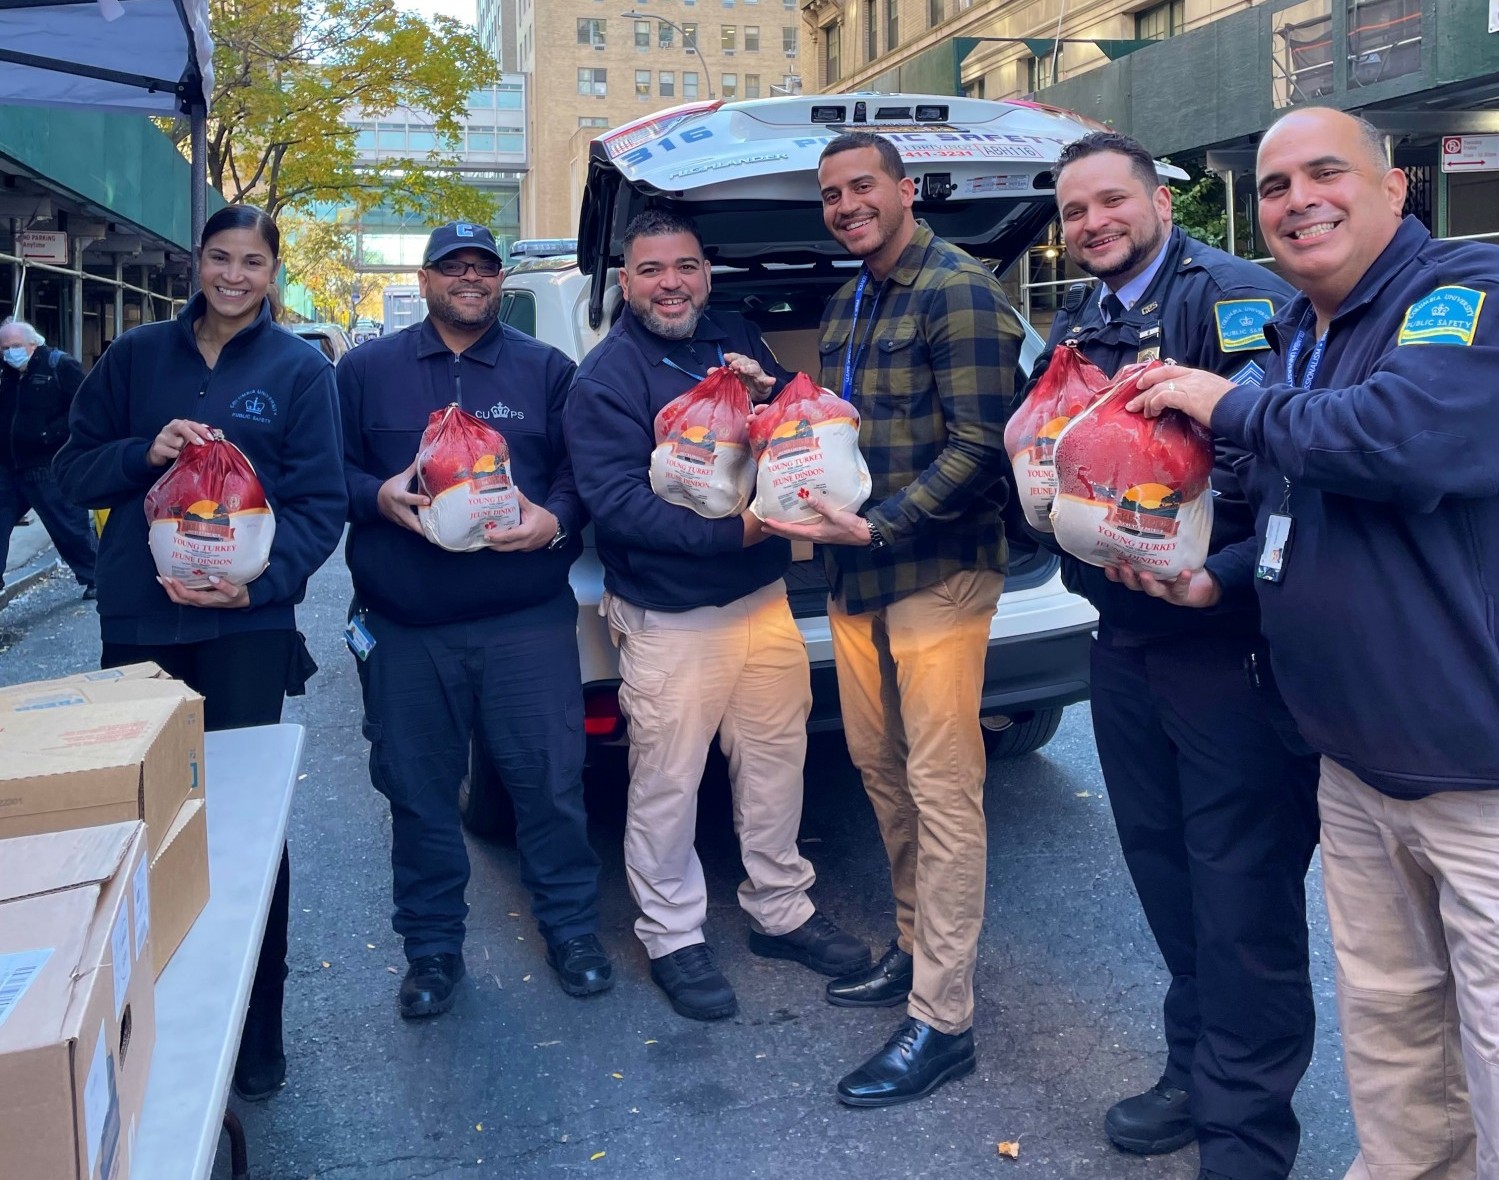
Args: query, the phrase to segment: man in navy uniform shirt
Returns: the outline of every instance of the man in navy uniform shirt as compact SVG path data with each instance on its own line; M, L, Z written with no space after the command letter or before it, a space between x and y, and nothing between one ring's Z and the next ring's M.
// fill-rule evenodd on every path
M1173 405L1249 452L1245 483L1257 510L1257 535L1213 575L1190 570L1173 583L1133 579L1150 593L1202 608L1253 584L1284 697L1308 741L1323 754L1319 790L1323 879L1338 969L1338 1004L1351 1102L1361 1150L1349 1180L1466 1180L1499 1176L1499 547L1499 247L1434 240L1415 217L1401 217L1407 184L1375 127L1341 112L1313 108L1292 112L1266 132L1256 160L1261 229L1283 273L1302 292L1266 326L1274 354L1261 388L1180 366L1162 370L1133 405L1151 414Z
M1301 1134L1291 1098L1309 1062L1315 1036L1303 881L1316 840L1316 757L1297 735L1271 678L1253 593L1245 589L1209 612L1187 612L1133 592L1099 569L1062 553L1064 581L1098 607L1100 622L1092 653L1091 706L1098 752L1127 867L1171 977L1164 1001L1165 1069L1153 1088L1113 1104L1105 1119L1106 1134L1120 1149L1145 1154L1172 1151L1198 1138L1202 1176L1246 1180L1282 1180L1290 1174ZM1070 260L1101 281L1091 290L1075 288L1053 326L1050 346L1072 345L1111 376L1135 361L1166 356L1251 383L1267 358L1262 325L1292 292L1265 269L1192 239L1172 224L1171 196L1142 145L1125 135L1097 131L1064 148L1057 166L1057 197ZM1236 449L1219 444L1212 478L1214 518L1208 569L1214 571L1225 549L1253 534L1253 521L1233 473Z
M372 783L391 802L395 929L404 938L409 967L398 994L403 1018L432 1016L449 1010L465 971L462 953L468 868L457 797L476 731L514 802L522 873L553 969L568 994L585 995L609 988L613 969L597 937L597 857L588 841L581 775L584 755L583 704L576 636L577 604L567 579L585 520L562 437L562 410L574 369L562 353L498 322L501 258L488 228L458 221L432 231L418 280L430 314L420 323L346 353L337 367L351 517L346 556L356 595L350 642L360 660ZM417 450L430 413L454 402L485 420L506 438L522 510L521 523L474 552L450 553L425 539L415 510L427 500L412 490Z

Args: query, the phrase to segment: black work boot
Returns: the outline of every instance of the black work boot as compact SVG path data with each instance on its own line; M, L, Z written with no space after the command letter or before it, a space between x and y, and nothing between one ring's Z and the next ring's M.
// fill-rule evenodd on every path
M455 1002L457 987L466 974L466 967L461 953L442 953L418 957L411 961L399 990L399 1008L401 1017L407 1019L425 1018L442 1014L450 1010Z
M283 1020L282 1005L285 976L273 995L269 986L253 993L247 1012L232 1081L234 1093L244 1101L257 1102L268 1099L278 1092L286 1078L287 1063L283 1047Z
M1145 1155L1163 1154L1175 1151L1197 1138L1197 1130L1189 1109L1189 1094L1185 1091L1171 1086L1163 1079L1148 1091L1120 1101L1110 1108L1105 1117L1105 1132L1115 1146L1124 1151Z
M820 913L815 913L797 929L776 937L751 930L748 941L750 950L758 956L794 960L824 975L839 977L867 969L872 961L868 947L860 940L842 930Z
M737 999L731 984L718 968L711 948L705 943L696 943L651 960L651 977L668 997L672 1006L679 1014L689 1018L706 1021L730 1017L737 1011Z

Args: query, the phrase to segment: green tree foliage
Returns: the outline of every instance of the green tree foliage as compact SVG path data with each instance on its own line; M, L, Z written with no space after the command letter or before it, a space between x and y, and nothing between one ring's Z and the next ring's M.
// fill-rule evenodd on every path
M1215 247L1226 249L1227 222L1224 183L1219 175L1204 170L1197 180L1185 183L1173 183L1169 186L1172 194L1174 223L1190 236Z
M381 260L364 246L357 231L345 220L321 219L286 213L282 219L283 245L289 275L304 286L311 295L319 319L337 322L352 332L359 317L379 318L381 297L384 287L394 276L362 269L365 264L377 263Z
M435 150L422 159L371 166L355 163L355 131L342 118L355 105L371 120L406 106L429 116L439 143L457 140L469 92L497 80L497 64L465 24L441 16L430 23L383 0L211 0L215 75L208 122L208 181L232 203L255 202L276 218L284 211L327 201L359 213L381 205L398 213L425 212L486 222L493 213L492 201L453 172L454 152ZM187 137L186 123L179 120L172 130L179 143Z

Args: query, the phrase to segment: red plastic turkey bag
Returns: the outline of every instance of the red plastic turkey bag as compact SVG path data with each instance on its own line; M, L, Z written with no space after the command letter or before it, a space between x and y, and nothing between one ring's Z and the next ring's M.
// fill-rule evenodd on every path
M501 434L455 404L432 412L422 437L417 459L418 484L431 505L419 508L418 515L424 534L433 543L454 553L483 549L488 536L516 527L521 521L520 506L511 474L508 444Z
M1169 580L1185 570L1200 568L1208 553L1213 517L1210 479L1214 457L1211 434L1173 409L1154 419L1124 409L1138 392L1139 377L1162 364L1156 361L1123 369L1113 386L1065 427L1054 448L1059 488L1050 515L1058 543L1069 553L1094 566L1125 565Z
M1004 440L1012 465L1018 498L1028 524L1038 530L1051 533L1050 511L1058 486L1053 454L1058 436L1072 418L1094 402L1110 383L1109 377L1070 344L1056 347L1042 376L1006 425Z
M748 431L757 466L757 492L750 509L759 519L792 522L818 519L808 500L816 492L837 508L858 508L868 498L872 486L868 468L858 446L860 417L856 407L816 384L807 375L798 372L767 408L752 417Z
M151 489L145 499L149 544L159 575L180 580L188 588L207 588L213 575L244 586L267 568L275 527L274 516L250 461L238 448L226 440L221 430L213 430L207 444L189 444Z
M665 405L655 418L654 429L656 444L650 463L650 480L653 491L661 498L714 520L742 514L755 490L755 468L749 445L750 398L742 381L727 368L720 368L683 394Z

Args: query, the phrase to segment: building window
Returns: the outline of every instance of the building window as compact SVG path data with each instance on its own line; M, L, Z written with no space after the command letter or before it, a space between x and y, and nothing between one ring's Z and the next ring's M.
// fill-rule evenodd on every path
M378 147L383 150L404 150L406 145L405 124L398 124L380 123L378 134Z
M865 0L864 9L865 60L870 63L878 57L877 0Z
M671 25L663 23L658 23L658 47L664 49L669 49L674 46L675 28Z
M982 76L973 81L963 84L963 92L966 97L981 99L985 98L985 78Z
M898 0L886 0L886 52L893 52L899 43L898 12Z
M499 110L522 110L524 105L524 94L523 89L502 87L496 97L496 105Z
M783 33L783 51L789 56L795 56L797 52L797 30L793 27L784 27L782 31Z
M760 75L756 74L746 74L744 80L744 97L747 99L756 99L761 96Z
M824 52L824 85L831 85L839 81L841 77L840 58L841 22L834 22L825 29Z
M783 8L789 11L795 11L797 2L797 0L783 0Z
M698 24L694 22L682 22L684 49L690 52L696 49L698 44Z
M731 100L736 98L738 94L738 74L730 73L721 74L721 94L724 100Z
M661 97L668 98L675 96L675 71L659 71L659 92Z
M1422 5L1419 0L1347 0L1347 31L1348 83L1350 88L1359 88L1418 71L1421 65Z
M1058 80L1063 66L1063 45L1057 44L1054 52L1041 56L1033 56L1027 60L1027 76L1028 90L1033 93L1051 86Z
M696 100L699 96L699 84L697 71L684 71L682 77L682 98Z
M726 24L721 27L721 50L726 53L733 53L736 47L737 33L737 26Z
M936 25L945 19L945 0L928 0L928 23L931 25Z
M425 152L435 150L437 146L436 137L431 131L414 129L408 130L407 143L408 150Z
M516 132L512 133L501 133L496 136L498 152L519 153L524 152L524 133Z
M376 132L372 126L360 126L356 133L355 145L356 151L374 151L377 145Z
M579 128L606 128L610 125L609 118L601 116L584 116L578 118L578 124Z
M602 96L607 95L607 68L578 68L578 91L579 95Z
M634 21L634 44L637 49L649 49L651 41L650 34L650 21Z
M577 40L579 44L591 45L597 48L604 48L606 44L606 20L599 18L577 18Z
M1275 12L1272 40L1271 73L1273 103L1277 108L1296 103L1314 100L1332 93L1334 86L1334 60L1331 0L1303 0L1303 2Z
M495 148L495 135L491 132L480 133L471 131L468 134L468 151L475 153L492 153Z
M637 97L650 98L651 94L652 75L651 70L635 70L635 93Z
M746 26L744 30L744 49L748 52L758 52L760 48L760 30L758 26Z
M1185 0L1164 0L1160 3L1135 14L1136 38L1142 40L1162 40L1179 35L1185 28Z

